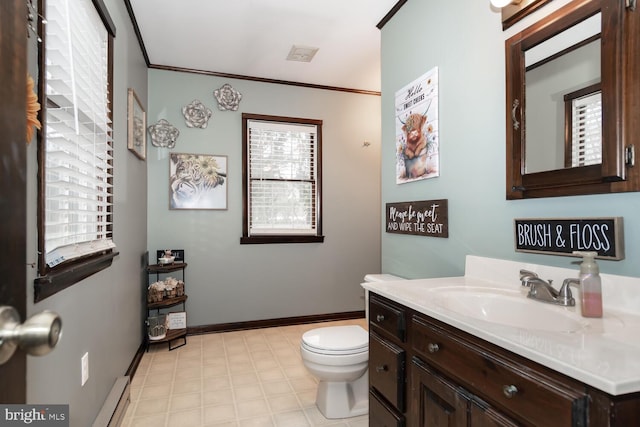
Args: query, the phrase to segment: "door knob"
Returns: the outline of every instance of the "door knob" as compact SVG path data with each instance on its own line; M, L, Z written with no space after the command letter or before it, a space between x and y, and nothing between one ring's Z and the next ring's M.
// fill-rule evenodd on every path
M0 365L8 361L15 351L18 346L32 356L42 356L47 354L55 347L59 340L62 332L62 322L60 316L56 313L46 310L34 315L21 324L19 313L13 307L7 306L0 306Z

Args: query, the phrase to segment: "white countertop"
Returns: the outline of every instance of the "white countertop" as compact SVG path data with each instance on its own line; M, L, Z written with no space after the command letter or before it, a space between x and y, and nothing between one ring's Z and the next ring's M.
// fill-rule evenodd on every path
M640 279L602 274L604 307L603 319L585 319L579 316L580 311L579 304L575 307L560 307L527 299L525 289L521 289L518 272L521 267L538 273L541 278L553 279L556 289L564 278L577 276L576 269L565 269L469 256L466 263L465 276L441 278L408 280L361 284L364 288L415 310L587 384L612 395L620 395L640 391L640 294ZM521 293L524 300L534 304L542 304L551 310L558 310L579 319L583 319L589 326L574 332L560 332L536 329L536 318L531 318L531 327L515 327L481 320L444 307L433 290L443 287L497 289ZM573 295L579 302L579 289Z

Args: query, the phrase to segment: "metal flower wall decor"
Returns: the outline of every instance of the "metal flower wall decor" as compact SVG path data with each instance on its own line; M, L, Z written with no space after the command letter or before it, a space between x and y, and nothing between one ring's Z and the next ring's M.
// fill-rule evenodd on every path
M187 127L192 128L199 128L204 129L208 126L208 121L212 115L212 110L205 106L200 100L195 100L182 108L182 112L185 118L185 122Z
M224 84L221 88L214 90L213 94L217 101L219 110L224 111L228 110L233 111L238 110L239 104L242 98L242 94L237 91L229 84Z
M151 137L152 146L161 147L174 148L179 134L179 130L164 119L162 119L147 128Z

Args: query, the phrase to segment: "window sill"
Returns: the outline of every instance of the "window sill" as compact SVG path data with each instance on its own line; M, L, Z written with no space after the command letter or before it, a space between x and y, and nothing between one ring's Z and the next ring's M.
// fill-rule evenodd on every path
M324 236L306 235L262 235L260 236L245 236L241 237L240 242L242 244L271 244L294 243L322 243L324 240Z
M111 266L113 258L120 253L112 251L107 253L92 257L83 261L75 262L65 267L61 267L60 271L53 271L34 280L34 303L41 301L48 297L53 295L98 272Z

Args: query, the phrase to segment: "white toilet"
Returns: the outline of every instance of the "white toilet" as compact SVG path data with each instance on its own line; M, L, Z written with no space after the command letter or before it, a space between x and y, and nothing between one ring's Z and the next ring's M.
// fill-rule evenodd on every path
M316 404L321 413L328 419L353 417L368 414L368 343L369 335L367 331L358 325L348 325L316 328L303 334L300 349L303 362L310 373L319 379L319 383L316 398ZM404 280L399 277L387 274L370 274L364 277L366 282L372 282ZM365 310L368 315L368 290L365 294L366 306Z

